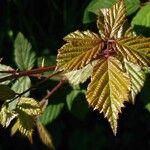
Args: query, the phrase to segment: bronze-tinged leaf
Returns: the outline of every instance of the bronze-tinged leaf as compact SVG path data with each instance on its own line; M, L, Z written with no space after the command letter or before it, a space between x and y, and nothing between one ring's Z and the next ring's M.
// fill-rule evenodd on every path
M27 114L23 111L21 110L17 110L18 114L18 118L16 124L19 124L17 125L18 129L18 132L19 130L21 134L27 137L28 137L29 140L32 141L32 137L33 129L35 125L35 122L33 117Z
M86 96L89 104L91 106L95 109L99 109L99 112L103 112L104 116L107 117L108 120L115 135L117 131L117 123L118 115L121 111L121 107L125 106L123 105L124 101L129 101L130 81L128 74L125 73L121 63L117 58L111 57L108 58L104 58L98 62L96 66L94 68L93 73L91 78L91 82L88 87Z
M141 69L141 67L135 64L129 62L125 60L125 66L128 73L131 79L131 84L132 82L131 87L131 94L130 99L133 104L134 104L136 95L139 93L144 85L144 84L146 77L144 70Z
M105 8L100 10L99 13L97 21L97 26L99 30L100 36L101 34L102 39L106 39L110 38L109 39L114 37L116 38L120 38L122 35L123 25L125 21L125 7L124 0L119 0L118 3L117 3L110 8Z
M9 108L8 110L5 104L4 106L2 106L0 113L0 123L2 126L7 128L13 119L17 117L17 115L14 111L10 111Z
M40 121L37 121L37 128L41 141L48 147L52 150L56 149L55 148L53 144L52 139L50 135L46 129L41 123Z
M116 43L117 50L118 50L125 59L127 59L127 61L131 62L138 65L142 67L150 67L150 38L140 37L125 37L127 38L122 38L117 40Z
M76 31L72 33L71 33L64 38L64 39L67 43L59 49L57 57L57 70L65 70L70 71L80 69L85 66L95 58L98 56L101 51L103 46L103 44L102 39L96 34L92 32L88 31L80 32L81 31Z
M37 101L32 98L25 97L21 97L19 100L19 101L17 105L17 109L24 111L25 113L31 116L35 116L41 114L41 110L40 105Z

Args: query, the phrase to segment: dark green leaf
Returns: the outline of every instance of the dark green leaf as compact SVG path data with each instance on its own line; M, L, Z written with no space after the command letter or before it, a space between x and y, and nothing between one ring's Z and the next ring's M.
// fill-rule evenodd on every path
M35 58L35 53L31 51L32 46L31 45L23 35L22 33L18 33L17 37L16 37L14 46L15 50L14 52L16 65L17 65L20 70L29 70L34 66Z
M0 100L5 100L9 99L14 98L16 94L12 89L5 85L0 85Z
M93 18L91 18L91 13L97 14L97 10L101 8L109 8L114 4L116 4L114 3L118 1L116 0L92 0L85 10L83 19L83 23L89 23L93 21ZM127 15L129 15L136 11L140 6L140 1L138 0L127 0L125 1L126 7Z
M70 94L68 94L66 99L68 108L71 113L78 118L82 120L83 119L84 119L88 111L88 104L85 98L85 91L83 90L72 90Z
M150 29L150 4L145 5L147 6L142 7L135 17L133 18L132 22L132 26L140 26L149 27Z
M62 109L64 105L63 103L59 103L57 104L51 104L48 106L47 107L42 115L41 114L40 121L43 122L41 123L45 125L49 123L50 123L56 119L61 112Z

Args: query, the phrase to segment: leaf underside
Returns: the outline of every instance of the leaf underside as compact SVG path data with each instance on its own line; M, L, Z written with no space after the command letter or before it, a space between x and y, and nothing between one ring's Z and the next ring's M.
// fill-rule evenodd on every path
M128 74L125 74L121 64L116 58L110 57L107 59L103 59L99 62L97 64L94 68L93 73L91 78L91 82L88 87L86 96L90 106L94 107L94 109L98 109L100 111L98 112L103 112L104 116L107 117L108 120L114 133L115 135L117 131L117 125L118 113L121 112L121 107L125 106L123 105L124 101L129 101L128 97L130 88L130 81L127 75Z
M144 85L144 82L146 78L146 76L143 70L139 66L134 64L127 61L125 61L125 66L128 73L131 79L131 80L132 85L131 86L130 99L133 104L135 103L135 98L136 96L141 90Z

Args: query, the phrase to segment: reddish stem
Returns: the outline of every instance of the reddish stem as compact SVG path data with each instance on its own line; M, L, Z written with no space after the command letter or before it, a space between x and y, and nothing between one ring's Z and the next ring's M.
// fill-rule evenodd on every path
M55 67L57 66L50 66L46 67L42 67L30 70L22 71L11 70L5 71L0 71L0 73L10 73L11 75L5 77L0 79L0 83L1 82L9 80L18 78L24 76L32 76L33 75L42 73L48 71L55 70Z
M42 99L44 100L48 99L51 95L59 89L65 82L65 80L61 80L51 91L47 93L47 95Z

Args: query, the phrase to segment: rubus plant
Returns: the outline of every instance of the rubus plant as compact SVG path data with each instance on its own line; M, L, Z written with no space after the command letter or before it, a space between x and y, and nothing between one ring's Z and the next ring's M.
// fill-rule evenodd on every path
M119 113L120 113L125 101L130 101L134 103L135 97L142 87L144 83L145 77L144 71L150 67L150 38L146 38L142 36L136 36L131 27L125 28L126 24L126 16L124 0L120 0L110 8L106 8L99 10L98 14L97 23L97 27L99 31L99 35L90 31L76 31L67 35L64 39L67 43L60 48L58 52L57 61L57 70L62 71L66 74L66 76L70 83L74 84L78 84L86 81L91 76L91 81L87 88L86 97L89 105L100 112L103 112L104 115L108 120L115 135L116 135L117 131L117 122Z
M117 121L120 113L125 101L134 103L135 97L140 91L144 84L146 77L146 72L148 72L150 67L150 38L136 35L127 22L124 0L120 0L110 8L103 8L98 11L97 20L97 26L99 34L94 33L90 31L76 31L68 35L63 39L67 42L58 50L58 54L56 59L57 63L56 66L52 66L44 67L44 60L39 68L33 68L36 60L36 56L32 49L31 45L20 32L17 36L14 45L14 52L15 62L17 66L17 70L0 63L0 100L2 100L2 104L0 114L0 122L3 127L7 127L11 124L12 125L11 132L12 135L18 131L22 134L28 137L28 138L32 143L32 135L34 127L36 126L40 137L43 142L52 149L54 149L50 135L48 133L42 124L43 120L42 116L45 112L49 114L47 107L49 97L60 88L65 81L68 81L73 87L78 88L80 83L84 83L88 78L92 79L88 85L87 91L84 90L75 92L75 96L79 93L85 93L88 104L95 109L103 113L108 120L115 135L117 132ZM55 77L61 81L51 90L47 92L47 95L43 97L41 101L36 100L30 96L30 91L35 90L40 85L53 77ZM31 81L30 77L35 77L41 80L35 85L31 85ZM53 109L58 110L54 117L55 119L63 106L62 102ZM51 71L49 76L44 76L43 72Z

